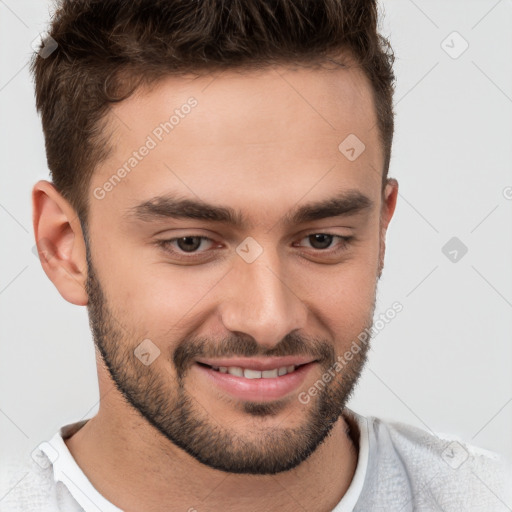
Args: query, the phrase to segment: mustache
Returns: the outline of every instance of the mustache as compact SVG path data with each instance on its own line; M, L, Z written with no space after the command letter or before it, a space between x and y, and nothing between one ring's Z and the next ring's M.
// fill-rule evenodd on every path
M272 348L266 348L258 343L252 336L243 333L234 334L219 342L215 342L210 339L203 337L183 339L174 350L172 357L175 366L179 375L183 375L187 368L191 366L197 358L251 357L258 356L266 357L297 356L309 356L328 366L334 364L336 356L332 344L325 340L317 338L308 340L293 331Z

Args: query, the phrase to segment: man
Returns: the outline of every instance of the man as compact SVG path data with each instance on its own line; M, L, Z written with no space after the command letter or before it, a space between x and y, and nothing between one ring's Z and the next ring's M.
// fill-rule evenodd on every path
M399 184L388 176L393 128L393 55L387 41L378 34L376 2L333 0L246 0L238 2L183 0L62 0L55 14L45 46L54 45L51 54L35 56L32 64L53 183L41 180L33 188L34 230L44 270L66 301L87 307L96 349L101 401L95 417L65 426L36 452L27 476L0 502L0 510L251 511L510 510L512 469L494 454L408 426L359 415L345 407L366 362L378 281L383 268L386 231L395 209Z

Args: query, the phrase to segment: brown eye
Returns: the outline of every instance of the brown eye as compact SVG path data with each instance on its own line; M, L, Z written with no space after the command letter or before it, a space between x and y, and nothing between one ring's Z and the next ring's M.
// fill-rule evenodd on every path
M303 238L303 240L308 239L309 247L319 252L324 252L327 254L332 253L336 253L345 249L349 246L349 242L355 237L351 236L345 236L327 233L312 233ZM336 238L341 242L334 246L333 242ZM305 247L300 245L299 245L299 247Z
M328 249L330 246L334 238L334 235L325 234L319 233L321 234L317 234L309 235L308 238L311 244L314 249Z
M200 247L203 237L193 236L188 236L175 239L177 243L178 248L186 252L194 252Z
M196 257L200 258L205 256L208 251L208 247L213 246L214 241L207 237L196 235L189 235L187 236L180 237L164 240L159 240L157 243L164 251L172 256L179 258L192 260L192 258Z

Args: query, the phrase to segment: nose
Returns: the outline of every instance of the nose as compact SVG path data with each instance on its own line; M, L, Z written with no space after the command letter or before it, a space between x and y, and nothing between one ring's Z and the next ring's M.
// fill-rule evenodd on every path
M263 347L270 349L276 345L288 334L297 329L305 328L308 314L308 308L298 295L298 291L294 290L294 285L282 270L282 266L275 254L265 250L256 261L250 263L240 260L235 262L234 267L225 280L223 298L220 308L224 327L233 332L240 332L250 335Z

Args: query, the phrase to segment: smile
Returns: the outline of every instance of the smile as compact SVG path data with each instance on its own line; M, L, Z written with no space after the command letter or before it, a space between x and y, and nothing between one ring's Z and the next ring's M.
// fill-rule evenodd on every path
M295 369L304 365L289 365L267 370L257 370L235 366L225 367L227 366L210 366L212 369L221 373L225 373L239 377L243 377L249 379L258 379L262 378L265 379L281 377L295 371ZM203 366L209 366L208 364Z
M297 365L289 365L263 369L245 368L241 366L215 366L196 361L193 367L208 388L214 388L239 399L255 401L270 401L284 398L299 391L308 374L319 364L315 361Z

